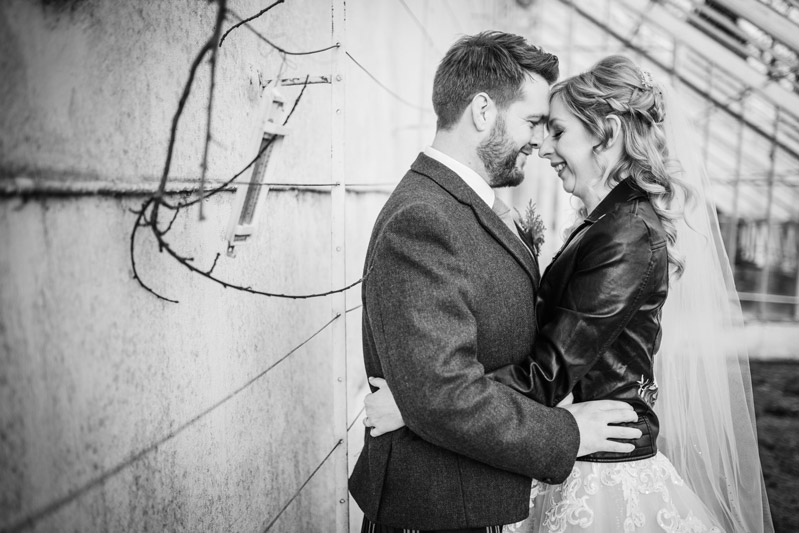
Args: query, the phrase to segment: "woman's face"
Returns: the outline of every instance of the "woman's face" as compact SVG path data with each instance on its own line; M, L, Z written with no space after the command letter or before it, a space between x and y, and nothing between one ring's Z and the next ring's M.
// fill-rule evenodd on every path
M560 178L565 191L575 195L587 204L594 188L602 182L603 172L593 151L593 147L600 144L600 140L591 134L563 103L561 97L555 96L550 103L549 134L544 140L539 150L539 156L548 159Z

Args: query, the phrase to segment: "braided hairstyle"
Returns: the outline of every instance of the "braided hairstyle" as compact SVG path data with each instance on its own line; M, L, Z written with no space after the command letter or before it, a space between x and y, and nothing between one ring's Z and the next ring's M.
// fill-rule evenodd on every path
M677 224L683 218L684 206L691 197L690 187L681 179L682 169L678 161L670 159L664 131L662 126L665 114L662 90L653 82L649 73L643 71L628 58L620 55L613 55L603 59L586 72L569 78L555 85L551 92L551 99L558 98L601 143L592 148L595 155L607 148L613 136L613 131L606 117L613 114L620 120L623 155L606 174L609 186L613 186L629 176L638 188L646 193L667 234L668 260L671 272L678 278L684 270L684 259L676 250Z

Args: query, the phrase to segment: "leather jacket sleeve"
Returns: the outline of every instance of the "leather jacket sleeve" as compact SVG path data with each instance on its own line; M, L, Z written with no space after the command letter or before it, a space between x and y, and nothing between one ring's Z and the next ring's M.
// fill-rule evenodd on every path
M587 228L583 235L566 246L577 246L574 267L563 279L544 280L544 284L562 282L563 286L558 303L548 302L546 316L540 316L541 326L531 356L524 364L503 366L488 375L545 405L554 406L569 394L575 385L591 368L597 360L616 339L642 304L654 292L653 271L659 264L655 249L666 245L664 240L653 244L648 226L633 214L626 212L622 214L610 214Z

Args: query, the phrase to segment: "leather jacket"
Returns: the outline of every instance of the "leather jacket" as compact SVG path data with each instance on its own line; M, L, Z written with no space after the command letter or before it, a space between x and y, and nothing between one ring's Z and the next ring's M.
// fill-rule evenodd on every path
M628 178L618 184L572 233L544 273L537 298L538 333L532 354L524 365L509 365L496 370L489 375L545 405L554 406L573 391L575 402L604 399L622 400L631 404L639 416L638 422L624 425L640 429L644 435L633 442L636 450L628 454L600 452L579 459L588 461L611 462L642 459L655 455L659 424L653 408L658 391L653 372L653 358L659 347L661 335L660 322L662 308L668 292L667 238L664 230L646 195Z

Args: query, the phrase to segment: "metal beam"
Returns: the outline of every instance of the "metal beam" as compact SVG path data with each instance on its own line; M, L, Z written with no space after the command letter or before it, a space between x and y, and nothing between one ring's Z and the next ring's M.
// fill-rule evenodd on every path
M769 293L768 285L770 270L770 252L769 247L771 244L772 221L774 197L774 182L776 167L777 147L776 143L773 143L769 153L770 166L769 171L766 219L765 252L765 260L759 283L760 283L760 293L765 294ZM774 138L776 139L779 133L780 119L779 107L777 108L773 126ZM760 310L761 318L765 318L766 304L764 300L760 305Z
M642 14L648 22L660 28L703 58L715 64L733 78L740 80L743 84L751 86L773 105L780 107L796 118L799 108L799 95L787 90L765 74L752 67L744 60L717 42L673 15L670 11L658 4L651 6L647 0L617 0L618 5ZM577 9L583 11L574 0L561 0Z
M696 82L682 75L674 69L649 53L645 48L629 40L607 24L597 18L593 12L584 9L573 0L561 0L562 3L571 7L582 16L609 34L629 48L642 55L661 69L670 73L677 78L679 82L692 90L707 101L711 102L721 110L737 120L743 120L747 127L754 131L770 142L778 145L781 150L799 160L799 152L775 138L772 134L739 113L731 109L727 102L721 100L698 86ZM799 96L790 96L790 101L795 101L797 106L793 109L783 109L789 112L799 109ZM778 103L768 101L778 107L782 107L787 104L788 100ZM753 87L753 90L767 96L762 87ZM680 34L693 28L686 27L681 29L673 29ZM675 36L672 30L664 28L668 32ZM621 3L626 3L626 0L620 0ZM653 11L660 7L654 6ZM724 48L714 42L720 48ZM706 57L708 61L714 62Z
M750 0L715 0L718 4L730 10L740 17L750 22L785 45L789 47L795 52L799 53L799 30L796 25L786 18L775 12L759 2Z
M333 432L339 444L333 458L334 463L335 533L345 533L349 532L348 453L348 408L346 327L346 291L329 296L332 317L339 317L331 324L331 341L333 408ZM344 77L346 58L345 54L346 26L346 0L331 0L332 41L341 44L334 52L330 94L332 111L331 118L331 169L330 184L343 184L345 177L345 91L347 81ZM342 287L346 285L346 192L344 187L334 186L331 193L330 262L331 266L330 281L332 287Z

